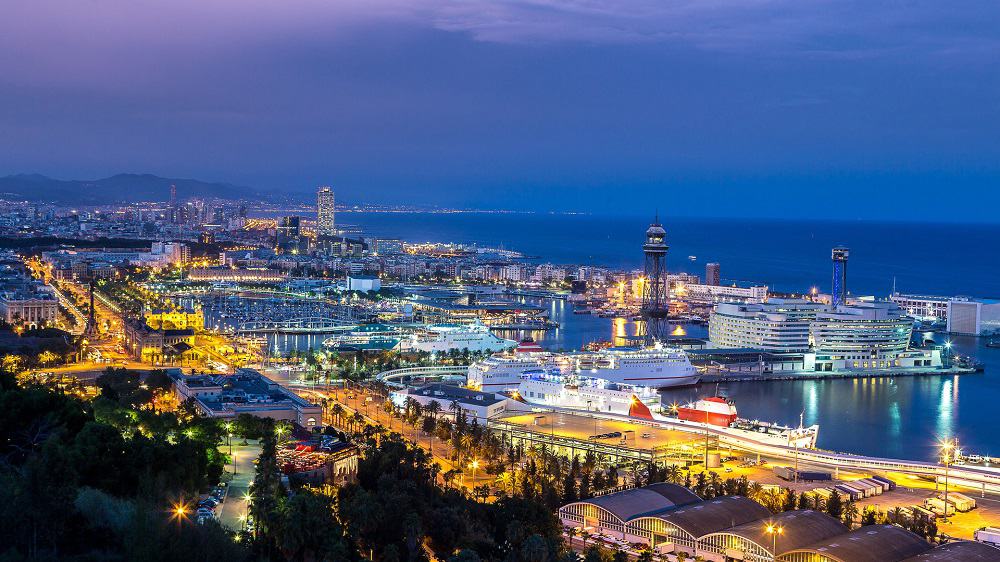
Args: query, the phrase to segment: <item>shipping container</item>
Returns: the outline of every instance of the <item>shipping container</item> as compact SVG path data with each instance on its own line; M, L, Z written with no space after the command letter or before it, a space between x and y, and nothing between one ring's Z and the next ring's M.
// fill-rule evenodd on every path
M863 493L859 490L855 488L848 486L844 484L839 484L834 487L840 494L846 496L850 499L855 501L863 498Z
M872 475L872 479L888 484L889 490L896 489L896 483L888 478L878 475Z
M970 511L976 507L976 500L963 494L955 492L949 492L948 497L948 501L954 505L956 510L960 512L966 512ZM943 499L943 494L941 496Z
M827 472L815 471L799 471L799 480L808 481L828 481L832 480L832 473Z
M853 489L858 493L858 497L853 499L860 499L864 498L869 497L873 495L873 491L869 488L863 485L857 484L854 481L841 483L841 486Z
M985 527L974 532L974 540L983 543L998 547L1000 547L1000 528L994 527Z
M859 481L873 488L875 495L880 495L886 491L888 491L888 486L881 482L869 478L865 478L860 480Z
M936 497L926 499L924 504L927 509L937 514L947 516L954 514L955 508L951 502L945 503L943 499Z
M781 466L773 466L772 469L773 473L778 477L785 480L790 481L794 479L795 472L792 468Z

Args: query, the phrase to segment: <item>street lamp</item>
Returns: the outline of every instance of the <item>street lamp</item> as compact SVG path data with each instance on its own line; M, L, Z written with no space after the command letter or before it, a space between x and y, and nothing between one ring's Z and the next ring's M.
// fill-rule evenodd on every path
M479 467L479 463L478 459L473 459L470 463L470 467L473 471L472 483L471 486L473 490L475 487L476 472Z
M227 422L224 424L224 428L227 432L227 442L229 449L229 453L232 457L232 444L231 442L233 425L232 422Z
M772 536L772 560L776 561L777 557L776 542L778 536L783 534L784 530L782 526L771 524L769 523L765 528L765 532Z
M949 476L949 470L950 464L954 461L958 454L957 438L953 440L950 439L943 442L940 445L942 453L941 460L945 467L944 500L942 522L947 522L948 508Z

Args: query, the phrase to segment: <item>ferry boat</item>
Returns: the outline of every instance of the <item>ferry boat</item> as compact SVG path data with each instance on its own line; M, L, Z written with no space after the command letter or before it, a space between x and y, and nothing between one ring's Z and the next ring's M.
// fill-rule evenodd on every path
M700 399L695 402L682 406L675 404L663 411L663 415L655 415L654 419L689 427L714 427L733 435L742 436L750 436L754 439L769 443L807 448L815 448L819 429L819 425L804 426L802 413L798 427L790 427L776 423L757 420L751 420L738 417L736 406L732 401L720 396L713 396Z
M323 341L322 346L334 351L388 351L396 349L402 340L407 335L401 328L384 324L369 324L360 326L348 332L331 337Z
M513 398L531 404L577 409L595 412L618 414L653 421L651 409L659 402L659 396L655 389L650 387L616 384L603 379L575 374L564 374L554 369L536 369L525 372L516 388L508 392Z
M472 324L439 324L429 325L423 330L403 338L399 345L400 351L446 352L454 350L468 350L474 352L498 352L511 349L518 345L516 341L499 337L492 333L489 327L479 323Z
M568 353L524 352L509 354L496 354L469 367L468 384L472 387L495 391L514 390L526 375L541 369L561 374L583 376L613 384L658 389L698 384L700 375L683 350L657 347L647 349L614 347L606 349Z
M497 352L507 350L516 346L518 342L501 338L491 333L488 327L478 324L434 324L421 328L376 324L362 325L349 332L329 338L323 342L324 347L340 351L390 351L413 352L444 352L467 349L474 352Z
M738 419L736 407L732 402L722 397L715 396L701 399L691 404L677 408L678 419L703 423L724 427L728 427Z

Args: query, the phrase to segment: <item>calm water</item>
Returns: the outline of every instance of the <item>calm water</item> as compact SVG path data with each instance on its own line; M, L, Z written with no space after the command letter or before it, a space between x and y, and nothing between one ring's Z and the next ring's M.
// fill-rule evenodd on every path
M919 225L906 223L665 219L671 249L668 269L702 274L705 261L720 261L724 280L761 282L783 291L804 291L815 285L827 291L830 279L829 248L842 243L852 248L848 284L854 294L888 295L894 276L901 292L1000 297L1000 264L994 244L1000 237L1000 225ZM741 416L794 424L802 411L806 424L820 423L819 446L829 449L904 458L932 459L935 437L957 436L965 450L1000 456L1000 432L994 431L996 410L1000 407L1000 349L986 348L984 339L954 337L955 352L973 355L986 364L987 373L957 377L909 377L851 380L732 383L721 385L718 392L735 400ZM641 267L641 240L649 218L548 215L513 215L341 214L338 221L359 226L368 235L393 236L412 241L471 242L514 249L557 263L588 263L625 268ZM548 349L576 349L588 342L637 333L635 323L572 313L572 305L563 301L532 300L549 308L550 316L562 325L558 330L530 334ZM715 392L715 387L670 390L663 400L685 402ZM278 336L278 347L313 348L322 338ZM686 327L692 337L705 337L704 327ZM526 334L518 332L507 335L513 338Z
M856 294L887 295L891 290L894 276L901 292L988 297L1000 297L1000 250L995 245L1000 238L1000 224L973 225L811 221L684 219L662 218L670 248L667 269L703 275L705 262L720 262L723 281L763 283L782 291L803 291L815 286L828 291L830 282L830 249L841 243L851 248L848 287ZM338 223L358 226L366 235L399 237L408 241L471 242L509 248L556 263L591 264L622 268L642 267L641 243L651 217L614 217L583 215L485 214L340 213Z

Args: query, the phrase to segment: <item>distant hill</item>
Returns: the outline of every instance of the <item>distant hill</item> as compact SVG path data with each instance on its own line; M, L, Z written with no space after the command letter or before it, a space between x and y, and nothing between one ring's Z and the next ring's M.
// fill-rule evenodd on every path
M69 204L106 204L142 201L168 201L170 192L170 185L176 185L178 200L196 196L232 199L249 198L261 198L264 194L250 188L224 183L207 182L195 179L165 178L149 174L120 174L98 180L60 180L37 174L18 174L0 178L0 198Z

